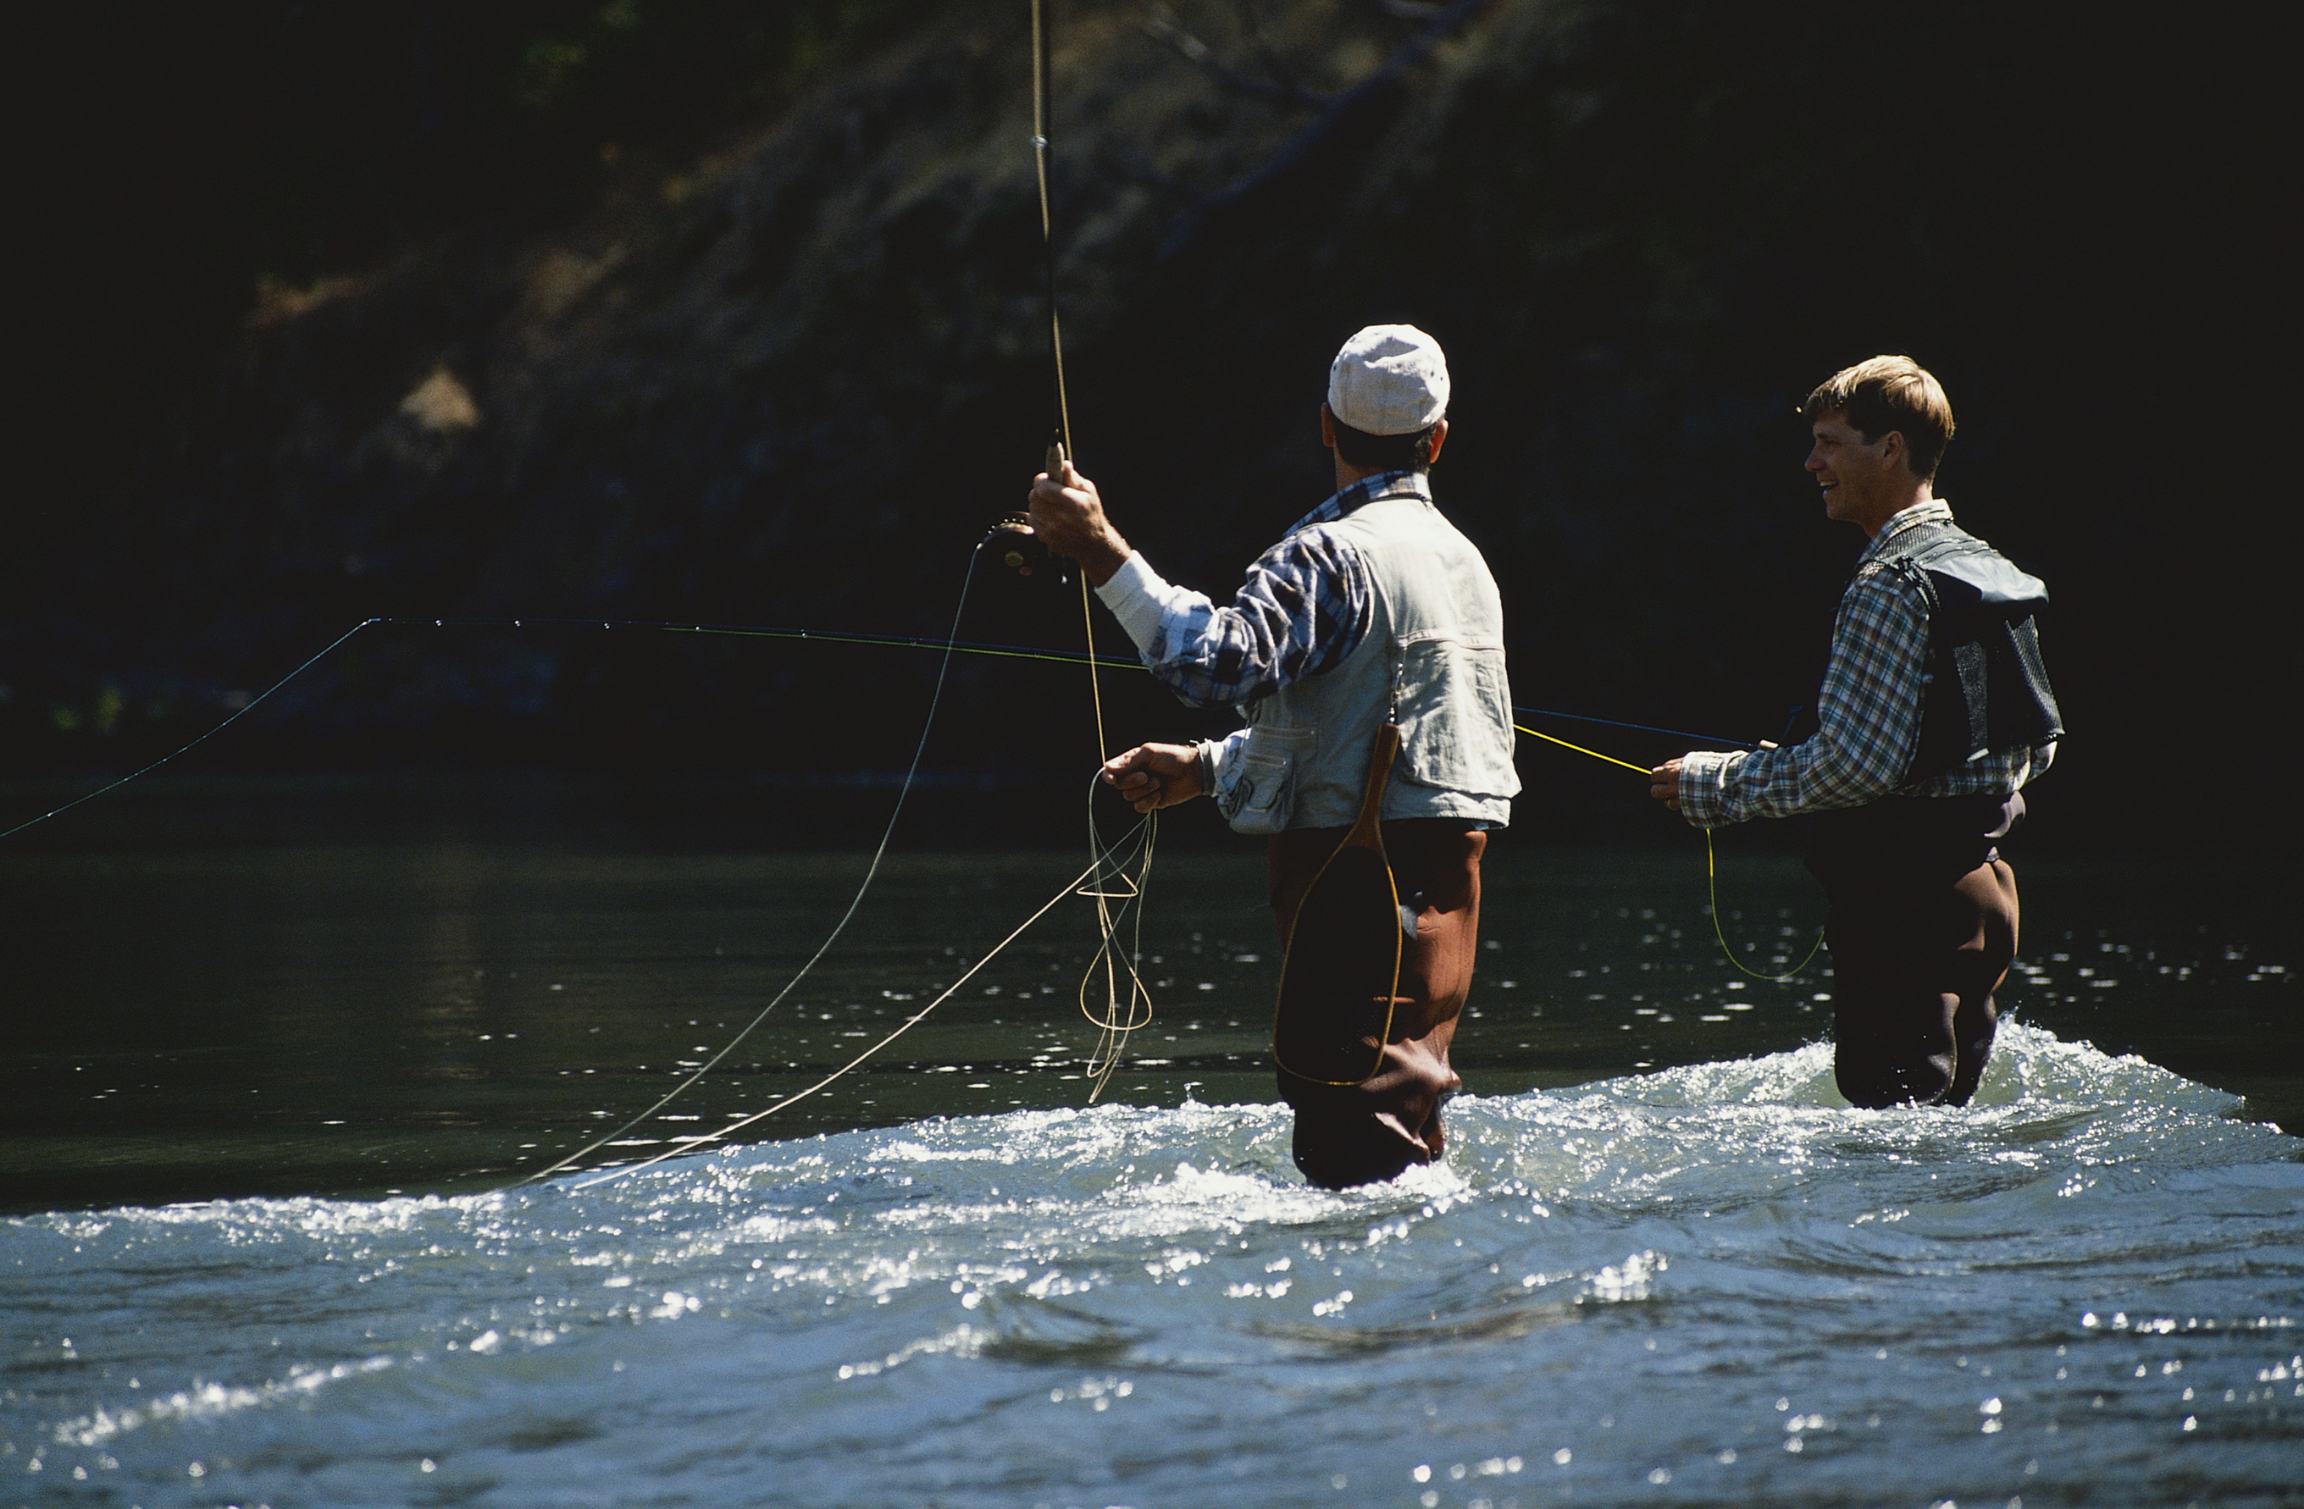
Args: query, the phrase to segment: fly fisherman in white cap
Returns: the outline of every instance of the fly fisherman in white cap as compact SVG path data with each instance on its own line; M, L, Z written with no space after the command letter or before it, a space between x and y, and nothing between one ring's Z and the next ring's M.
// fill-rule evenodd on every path
M1107 761L1102 776L1141 812L1210 794L1236 831L1268 837L1269 891L1283 942L1293 954L1325 946L1322 939L1293 937L1299 906L1360 811L1380 730L1396 725L1401 749L1382 792L1380 832L1400 903L1400 971L1375 1073L1349 1083L1279 1070L1280 1091L1295 1110L1294 1161L1310 1181L1337 1188L1380 1181L1443 1156L1442 1104L1460 1085L1448 1053L1476 958L1480 863L1489 829L1505 826L1518 788L1499 592L1479 551L1433 506L1427 473L1447 437L1448 374L1439 344L1412 325L1378 325L1357 332L1334 358L1320 420L1338 488L1256 561L1228 607L1163 580L1111 525L1094 483L1072 468L1037 478L1028 499L1033 525L1051 549L1077 560L1154 675L1189 705L1232 704L1248 725L1221 742L1141 745Z

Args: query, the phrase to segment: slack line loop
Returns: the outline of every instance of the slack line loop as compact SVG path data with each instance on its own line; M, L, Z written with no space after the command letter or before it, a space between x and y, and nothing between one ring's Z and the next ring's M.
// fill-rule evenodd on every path
M535 1182L563 1170L656 1115L723 1061L801 982L830 949L856 913L873 882L917 774L935 719L950 667L951 652L948 647L940 667L915 751L880 839L863 878L843 915L798 972L720 1049L650 1107L604 1135L518 1183ZM953 617L952 630L955 636L970 592L978 553L972 550ZM723 1128L720 1137L734 1128Z
M1711 830L1705 829L1708 896L1717 940L1731 963L1750 977L1771 983L1788 983L1797 977L1813 959L1824 943L1825 931L1820 927L1806 955L1784 975L1772 975L1753 970L1737 958L1722 929L1717 893L1715 849Z
M590 1189L695 1150L704 1143L723 1140L730 1134L749 1127L830 1086L930 1015L1006 948L1096 872L1093 863L1070 880L941 993L881 1039L821 1079L759 1111L722 1127L720 1131L575 1183L575 1190ZM638 1120L669 1102L668 1098ZM530 1177L539 1179L555 1169Z
M1080 1010L1100 1031L1087 1064L1091 1105L1099 1098L1115 1070L1131 1033L1150 1023L1154 1011L1150 991L1138 970L1142 955L1141 928L1157 830L1157 810L1144 814L1117 846L1104 846L1095 816L1095 801L1101 775L1091 779L1087 796L1092 878L1078 892L1097 904L1098 945L1082 976L1078 996ZM1089 1006L1090 989L1101 968L1107 996L1101 1013ZM1118 936L1133 911L1128 946L1121 948ZM1118 979L1124 971L1129 985L1124 997Z
M1092 1102L1099 1097L1117 1066L1130 1032L1150 1022L1153 1008L1149 991L1138 972L1144 896L1151 868L1157 824L1156 814L1149 814L1130 832L1143 835L1135 853L1125 858L1104 845L1095 821L1095 782L1091 780L1087 816L1093 881L1081 892L1095 902L1099 943L1080 984L1079 1003L1084 1014L1099 1027L1099 1038L1088 1064ZM1044 460L1046 473L1062 483L1073 451L1063 360L1052 205L1049 183L1052 54L1046 0L1031 0L1033 147L1043 245L1043 263L1053 409L1053 441ZM1102 705L1093 601L1086 570L1079 573L1083 632L1098 763L1111 753ZM1106 997L1101 1014L1089 1006L1090 990L1101 965ZM1118 932L1133 911L1131 945L1125 951L1118 946ZM1119 984L1123 970L1129 982L1124 997Z

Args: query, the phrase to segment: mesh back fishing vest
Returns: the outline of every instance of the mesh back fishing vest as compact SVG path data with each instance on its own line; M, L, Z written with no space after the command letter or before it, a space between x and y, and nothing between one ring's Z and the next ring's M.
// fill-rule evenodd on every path
M1930 671L1915 754L1902 783L1908 789L1979 756L2042 745L2063 735L2060 716L2040 652L2035 615L2047 602L2046 587L1980 540L1945 520L1900 531L1874 560L1897 573L1920 593L1928 611Z

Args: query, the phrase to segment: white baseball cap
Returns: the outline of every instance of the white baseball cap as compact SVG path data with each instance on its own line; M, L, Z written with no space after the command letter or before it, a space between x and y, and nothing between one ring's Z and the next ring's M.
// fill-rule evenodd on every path
M1443 351L1432 337L1409 324L1366 326L1345 343L1331 364L1327 403L1337 419L1354 430L1377 436L1411 434L1425 429L1444 414L1451 392Z

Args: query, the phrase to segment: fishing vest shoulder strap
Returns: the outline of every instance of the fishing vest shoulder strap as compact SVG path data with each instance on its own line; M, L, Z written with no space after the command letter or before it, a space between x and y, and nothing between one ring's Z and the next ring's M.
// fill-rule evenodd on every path
M2049 600L2044 583L2021 570L1981 540L1945 520L1901 530L1873 560L1905 581L1920 597L1928 614L1930 677L1924 696L1919 738L1903 783L1909 789L1979 756L2038 746L2063 735L2060 715L2039 648L2036 619Z

